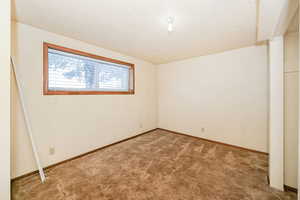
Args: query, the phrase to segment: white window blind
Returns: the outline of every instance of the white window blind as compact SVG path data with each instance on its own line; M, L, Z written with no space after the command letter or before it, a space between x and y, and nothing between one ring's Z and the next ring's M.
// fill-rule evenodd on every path
M103 61L91 58L48 48L48 90L51 91L130 91L130 68L127 66Z

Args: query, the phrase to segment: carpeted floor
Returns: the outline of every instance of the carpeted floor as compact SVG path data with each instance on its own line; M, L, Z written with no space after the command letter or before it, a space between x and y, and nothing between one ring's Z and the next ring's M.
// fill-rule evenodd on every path
M12 200L27 200L32 199L37 200L263 200L296 199L296 194L277 191L269 188L267 184L267 177L268 159L266 155L261 154L200 140L190 137L158 130L128 141L112 146L47 170L46 172L47 182L41 185L38 175L34 175L17 180L12 183Z

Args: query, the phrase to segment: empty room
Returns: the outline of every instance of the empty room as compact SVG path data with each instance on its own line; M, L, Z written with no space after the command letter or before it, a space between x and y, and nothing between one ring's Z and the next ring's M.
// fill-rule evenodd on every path
M135 0L53 0L49 1L27 0L2 0L0 8L0 91L0 153L0 200L213 200L300 200L298 195L299 181L299 72L299 0Z

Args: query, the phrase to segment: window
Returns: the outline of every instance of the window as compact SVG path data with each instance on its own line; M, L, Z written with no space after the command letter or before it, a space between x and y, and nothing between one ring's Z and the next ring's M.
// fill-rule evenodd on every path
M51 44L44 43L44 95L57 95L80 94L134 94L134 65L132 64L121 61L103 57L75 50L66 48Z

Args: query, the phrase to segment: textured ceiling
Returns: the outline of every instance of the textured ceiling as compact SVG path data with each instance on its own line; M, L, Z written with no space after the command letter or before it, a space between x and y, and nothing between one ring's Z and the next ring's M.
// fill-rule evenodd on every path
M17 21L87 42L105 48L129 55L149 61L156 64L165 63L186 58L208 54L255 44L256 40L256 0L179 0L166 1L162 0L55 0L48 1L37 0L15 0L13 3L13 18ZM169 15L175 18L174 27L174 31L170 35L167 30L167 19Z

